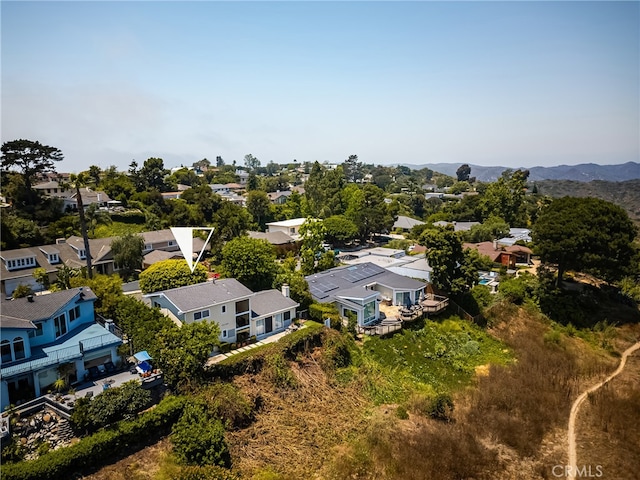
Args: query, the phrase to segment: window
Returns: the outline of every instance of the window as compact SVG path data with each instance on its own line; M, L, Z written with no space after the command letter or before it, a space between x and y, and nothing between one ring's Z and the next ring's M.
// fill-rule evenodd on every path
M291 318L291 313L290 311L286 311L285 313L284 311L284 321L289 321Z
M364 322L367 323L375 319L376 309L376 303L377 302L373 301L368 303L364 306Z
M283 327L283 323L282 316L281 314L277 314L275 317L275 324L274 329L277 330L282 329Z
M7 362L11 362L12 360L11 348L9 343L7 340L3 340L0 345L1 357L1 359L3 363Z
M67 329L66 320L64 313L54 318L55 335L56 337L57 338L67 333Z
M195 312L194 315L194 320L200 320L204 318L208 318L210 314L209 309L198 312Z
M256 321L256 335L263 335L265 332L265 323L264 319L260 319Z
M59 259L58 254L54 253L51 253L49 257L49 261L51 264L58 263L59 261Z
M236 314L237 314L250 311L249 310L249 301L247 298L246 300L238 301L235 306L236 308Z
M44 335L43 334L43 324L41 323L34 323L36 330L31 330L28 335L31 338Z
M221 308L221 313L224 313L222 314L226 313L226 305L223 305Z
M222 337L225 338L227 337L227 330L223 330L222 333Z
M243 328L249 326L249 313L244 313L246 314L238 315L236 318L236 328L238 329Z
M144 251L150 251L152 248L152 244L145 244L144 247Z
M79 251L78 249L78 255L80 259L85 259L86 257L86 251L84 249L80 249Z
M168 242L168 246L173 246L175 245L175 241L173 241L169 240Z
M80 308L81 307L77 306L75 307L69 311L69 315L70 321L73 321L80 317Z
M19 360L25 358L25 352L24 341L22 337L18 337L14 340L13 345L15 360Z

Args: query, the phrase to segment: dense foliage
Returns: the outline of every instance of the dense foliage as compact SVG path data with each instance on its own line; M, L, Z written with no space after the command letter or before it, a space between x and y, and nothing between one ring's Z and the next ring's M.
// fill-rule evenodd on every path
M270 288L274 282L277 272L276 257L274 249L267 241L245 237L238 237L226 243L222 251L222 267L225 274L230 277L235 278L253 291L258 291Z
M155 263L145 270L139 276L140 288L143 293L149 293L171 289L203 282L207 281L207 271L204 266L198 263L192 272L184 259L170 259Z

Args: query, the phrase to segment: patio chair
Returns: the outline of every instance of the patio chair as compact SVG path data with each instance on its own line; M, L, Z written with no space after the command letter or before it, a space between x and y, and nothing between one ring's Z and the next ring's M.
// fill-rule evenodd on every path
M85 394L85 398L90 399L92 396L93 398L93 391L89 391Z

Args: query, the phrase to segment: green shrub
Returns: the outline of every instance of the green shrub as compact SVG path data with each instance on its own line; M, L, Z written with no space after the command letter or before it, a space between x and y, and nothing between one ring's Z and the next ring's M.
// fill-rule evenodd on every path
M399 405L396 410L396 416L400 419L405 420L409 418L409 415L406 408L402 405Z
M71 417L71 421L75 425L76 429L94 431L99 428L132 416L147 407L152 398L149 391L144 389L136 380L131 380L118 387L107 389L92 400L82 398L78 400Z
M337 321L340 322L340 316L337 308L332 304L314 303L309 306L309 316L313 319L323 324L324 324L325 319L329 318L333 321Z
M428 412L429 416L434 419L439 420L446 421L450 421L454 409L454 405L452 397L448 394L444 394L440 393L432 401L429 407Z
M198 404L190 404L185 407L179 420L172 429L171 441L173 445L173 450L180 462L189 465L216 465L224 467L229 467L231 463L227 445L224 438L224 427L221 420L212 418L203 406Z

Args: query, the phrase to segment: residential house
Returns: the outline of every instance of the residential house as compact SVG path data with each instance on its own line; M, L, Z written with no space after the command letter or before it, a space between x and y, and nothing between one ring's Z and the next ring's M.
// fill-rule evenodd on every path
M407 231L411 230L414 226L421 225L425 225L422 221L405 216L399 215L396 221L393 226L393 229Z
M49 276L49 281L54 283L57 279L57 269L63 265L73 268L82 268L86 266L86 253L82 237L72 236L66 239L58 239L57 244L1 251L0 256L2 262L0 279L1 291L5 297L10 297L17 286L21 284L30 286L36 292L43 289L42 285L38 284L33 276L35 268L44 268ZM119 268L114 262L111 246L114 237L89 240L93 266L96 272L102 274L118 273ZM181 256L177 243L170 229L156 231L144 232L140 234L144 240L143 254L148 254L157 250L175 253L167 258L172 258L176 255ZM193 252L197 256L205 246L204 240L194 236L193 243Z
M510 228L509 235L510 236L498 239L498 244L505 246L511 246L519 241L523 242L528 243L532 242L531 233L530 229L524 228Z
M279 190L275 192L271 192L267 193L268 196L271 203L279 205L285 204L288 198L293 192L288 190L282 191Z
M58 181L52 180L34 185L33 188L46 196L58 198L63 201L62 208L63 211L77 211L78 205L78 192L74 189L66 189L61 186ZM106 193L99 191L95 191L87 187L79 188L82 199L83 207L85 209L94 204L101 208L108 208L109 204L112 200Z
M306 222L306 218L302 217L288 220L266 223L268 233L280 231L285 233L292 237L296 241L299 237L299 231L301 226Z
M73 268L81 268L86 266L86 253L82 237L72 236L67 239L59 239L56 244L0 251L0 258L2 262L0 279L1 291L5 297L10 297L19 284L30 286L34 292L43 290L43 286L36 282L33 273L36 268L42 268L47 272L50 282L55 282L57 278L57 269L63 265ZM93 265L97 273L110 274L114 272L113 258L110 247L111 238L89 240Z
M288 286L283 287L283 293L276 290L269 290L255 293L234 279L226 278L148 294L143 296L152 306L157 307L176 322L187 323L204 320L217 322L220 329L220 341L225 342L245 341L250 337L264 338L281 331L288 327L295 316L298 303L289 298Z
M63 369L70 383L83 380L91 367L99 367L109 362L118 363L117 347L123 342L116 335L94 321L94 303L97 297L89 288L83 287L42 295L33 295L0 303L0 345L2 361L0 374L1 392L1 408L33 399L45 393L59 377Z
M463 248L468 248L476 250L482 255L489 257L491 261L505 266L508 268L515 268L518 262L518 258L522 258L527 255L526 251L530 257L531 251L526 247L520 247L516 249L512 247L501 247L494 239L493 243L489 241L477 243L464 243ZM521 252L521 248L527 250ZM527 257L527 262L528 264L529 257Z
M236 170L235 175L239 178L239 182L242 186L246 186L247 182L250 175L249 173L243 170Z
M454 221L450 222L446 221L438 221L433 223L434 226L445 227L450 226L450 225L454 227L454 231L458 232L459 231L469 231L472 227L476 225L480 225L480 222L458 222Z
M365 326L376 322L380 319L379 302L388 301L395 305L412 305L419 302L422 295L424 295L425 283L397 274L369 262L363 264L338 267L305 277L309 285L310 291L314 300L321 303L332 303L336 305L341 316L346 316L350 312L356 315L359 326Z

